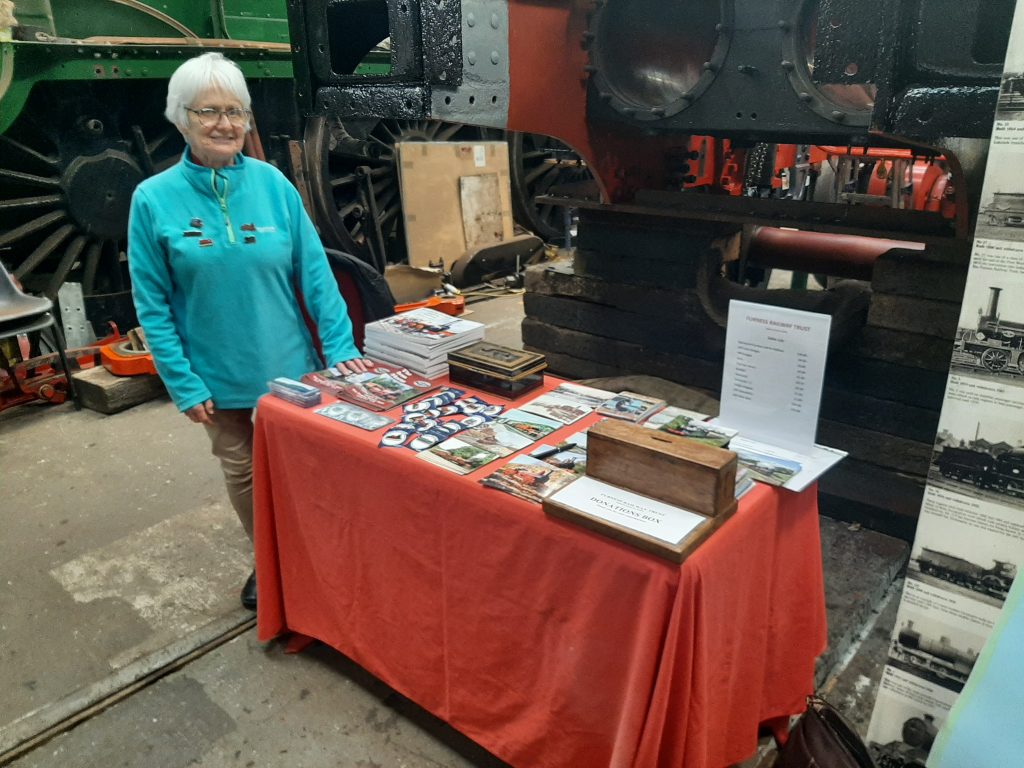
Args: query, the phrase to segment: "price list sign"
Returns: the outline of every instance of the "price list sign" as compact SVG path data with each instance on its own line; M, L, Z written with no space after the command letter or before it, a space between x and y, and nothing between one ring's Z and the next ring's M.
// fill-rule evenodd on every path
M831 318L826 315L733 300L729 310L723 379L721 411L718 421L740 429L745 436L798 450L808 450L814 445L821 396Z

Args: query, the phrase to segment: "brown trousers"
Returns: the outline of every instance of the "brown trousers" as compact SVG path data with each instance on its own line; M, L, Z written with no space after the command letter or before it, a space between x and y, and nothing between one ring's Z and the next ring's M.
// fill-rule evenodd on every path
M204 426L211 440L213 454L220 462L230 502L236 513L249 539L253 539L253 478L252 461L253 433L252 409L215 410L212 418L213 424Z

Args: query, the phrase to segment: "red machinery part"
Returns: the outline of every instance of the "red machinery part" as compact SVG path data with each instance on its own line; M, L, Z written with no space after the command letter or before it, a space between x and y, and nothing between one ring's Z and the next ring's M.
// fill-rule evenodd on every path
M128 341L124 340L114 343L105 345L100 348L100 355L103 366L111 373L118 376L151 375L156 375L157 373L151 353L147 351L143 352L127 349Z
M809 273L820 273L832 276L870 281L874 264L880 256L893 249L924 251L925 245L919 243L841 234L834 234L766 227L759 227L754 230L747 256L748 260L763 266Z

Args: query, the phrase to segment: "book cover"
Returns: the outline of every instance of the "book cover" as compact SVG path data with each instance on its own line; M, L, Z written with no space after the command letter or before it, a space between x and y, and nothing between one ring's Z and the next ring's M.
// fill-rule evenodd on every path
M517 456L480 481L484 486L494 488L531 502L539 503L542 499L573 481L578 476L571 471L561 469L546 462L527 456Z
M625 391L617 394L605 401L597 408L597 412L606 416L632 422L639 422L665 407L666 401L631 392Z
M467 342L482 339L484 328L483 324L474 321L464 320L427 308L420 308L375 321L366 325L365 334L367 339L390 336L399 337L402 341L397 343L430 348L444 346L451 342L461 339Z
M304 376L304 380L343 400L374 411L388 410L436 389L439 385L406 368L400 368L378 361L373 361L373 368L366 372L345 375L334 369L328 369Z

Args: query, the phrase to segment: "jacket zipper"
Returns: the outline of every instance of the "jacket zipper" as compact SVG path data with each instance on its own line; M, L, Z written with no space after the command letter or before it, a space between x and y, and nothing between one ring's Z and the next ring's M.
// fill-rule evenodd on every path
M215 170L211 168L211 184L213 192L218 202L222 212L228 236L229 243L234 244L236 243L235 235L231 223L227 203L228 180L224 178L224 191L223 195L218 191L217 184L217 175Z

